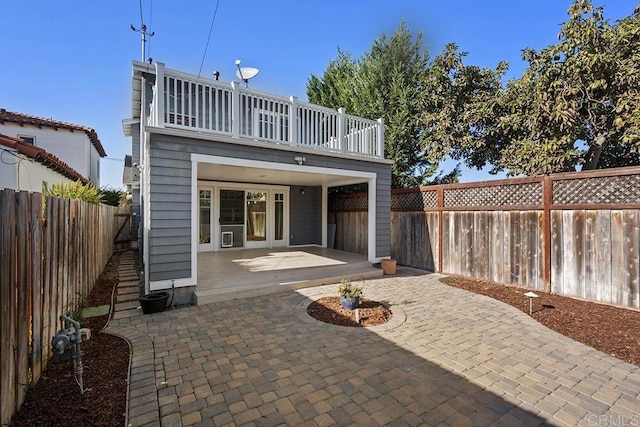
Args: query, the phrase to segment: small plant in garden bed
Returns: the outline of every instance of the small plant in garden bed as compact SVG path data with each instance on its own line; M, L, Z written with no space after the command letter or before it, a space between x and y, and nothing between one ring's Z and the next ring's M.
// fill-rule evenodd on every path
M353 285L350 280L343 279L339 287L338 292L341 298L341 306L348 310L352 310L358 306L360 297L362 296L362 288L357 286Z
M362 288L352 284L350 280L343 279L339 287L338 291L339 295L343 298L353 298L358 297L358 298L362 296Z

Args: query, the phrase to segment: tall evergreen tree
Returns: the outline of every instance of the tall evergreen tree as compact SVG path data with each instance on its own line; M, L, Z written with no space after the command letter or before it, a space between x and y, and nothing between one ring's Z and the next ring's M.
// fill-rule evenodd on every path
M415 36L402 23L392 36L381 35L373 44L370 50L357 60L340 50L337 58L331 62L322 76L312 75L307 85L307 94L310 102L334 108L344 107L348 113L373 119L383 117L385 124L385 156L393 160L392 171L392 184L393 188L408 187L425 184L438 168L438 161L428 161L425 151L420 147L420 136L424 129L419 119L421 112L420 95L423 90L422 83L428 70L429 55L423 46L421 32ZM455 181L459 173L457 169L444 177L440 176L440 180Z

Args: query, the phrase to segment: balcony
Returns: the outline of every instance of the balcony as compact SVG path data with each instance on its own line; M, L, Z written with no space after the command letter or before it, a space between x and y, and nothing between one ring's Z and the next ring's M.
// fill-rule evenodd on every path
M155 80L146 125L162 128L171 128L223 136L238 140L257 141L300 148L371 158L384 158L384 136L382 119L375 121L346 114L343 108L336 110L300 101L294 96L286 98L249 89L236 82L226 83L165 68L163 63L156 63L154 68L144 63L147 74L155 73Z

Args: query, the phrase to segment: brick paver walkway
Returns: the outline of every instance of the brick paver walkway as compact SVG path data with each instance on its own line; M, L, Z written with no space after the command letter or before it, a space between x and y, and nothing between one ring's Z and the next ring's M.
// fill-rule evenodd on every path
M404 268L401 275L366 282L365 297L390 303L395 316L390 324L375 328L362 329L333 326L312 319L304 311L309 302L321 296L334 295L338 286L332 285L141 316L117 317L110 323L110 331L127 337L133 343L133 362L129 402L129 424L134 425L247 425L266 426L287 425L445 425L454 426L477 425L640 425L640 368L597 351L547 329L523 313L503 303L439 283L437 275L414 274Z

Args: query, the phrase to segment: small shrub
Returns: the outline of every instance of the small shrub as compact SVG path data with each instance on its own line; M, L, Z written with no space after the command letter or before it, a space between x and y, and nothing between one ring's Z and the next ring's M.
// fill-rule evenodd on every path
M61 198L83 200L93 204L101 204L102 202L103 196L98 188L91 184L86 185L79 181L72 183L59 183L55 184L49 188L46 184L43 187L43 195L49 195Z
M352 284L350 280L343 279L339 287L338 292L339 295L344 298L348 298L361 297L363 292L362 288Z

